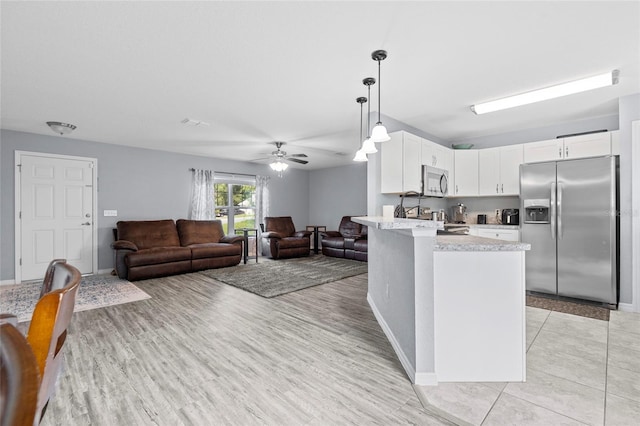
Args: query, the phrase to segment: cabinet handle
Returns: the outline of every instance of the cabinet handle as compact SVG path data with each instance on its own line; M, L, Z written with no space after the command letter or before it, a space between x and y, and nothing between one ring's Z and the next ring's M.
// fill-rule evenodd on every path
M499 184L496 184L496 192L498 195L499 191Z
M456 185L456 195L458 192L458 185Z
M569 158L569 152L568 147L569 146L565 147L565 158Z
M501 192L504 193L504 188L502 183L501 186Z
M559 158L562 158L562 149L560 146L559 151Z

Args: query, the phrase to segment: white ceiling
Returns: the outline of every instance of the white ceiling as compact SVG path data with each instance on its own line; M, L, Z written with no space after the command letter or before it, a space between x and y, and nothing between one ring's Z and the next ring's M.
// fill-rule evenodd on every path
M482 2L190 2L1 2L1 128L53 136L45 121L61 121L78 125L68 138L251 161L274 150L268 143L285 140L288 153L304 152L309 155L307 170L349 163L358 145L359 106L354 99L367 94L361 78L377 75L377 65L369 55L376 49L386 49L390 55L382 64L382 113L448 142L617 114L619 97L640 92L640 2ZM539 104L478 116L470 112L469 105L614 70L621 70L618 85ZM208 122L210 126L187 127L180 122L186 118ZM377 95L372 94L372 110L377 110Z

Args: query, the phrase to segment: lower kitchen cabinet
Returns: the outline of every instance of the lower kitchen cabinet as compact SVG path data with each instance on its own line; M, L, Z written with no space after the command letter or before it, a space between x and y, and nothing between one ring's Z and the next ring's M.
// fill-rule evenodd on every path
M481 229L476 228L471 231L472 235L476 235L481 237L497 239L517 242L520 240L519 235L519 230L503 229Z

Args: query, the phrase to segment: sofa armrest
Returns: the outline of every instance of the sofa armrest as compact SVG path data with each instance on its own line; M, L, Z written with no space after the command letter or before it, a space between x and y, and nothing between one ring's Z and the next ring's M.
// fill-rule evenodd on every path
M262 233L262 237L265 238L275 238L279 239L283 238L283 235L279 233L273 231L270 231Z
M310 237L312 233L311 231L306 231L297 231L291 236L300 238L301 237L305 238Z
M336 231L323 231L319 234L323 237L321 238L326 238L341 237L342 235L340 232Z
M226 235L220 239L221 244L222 243L227 243L231 244L238 243L242 243L244 239L244 237L240 235Z
M138 249L136 245L132 242L124 240L119 240L112 243L111 247L116 250L125 250L138 251Z

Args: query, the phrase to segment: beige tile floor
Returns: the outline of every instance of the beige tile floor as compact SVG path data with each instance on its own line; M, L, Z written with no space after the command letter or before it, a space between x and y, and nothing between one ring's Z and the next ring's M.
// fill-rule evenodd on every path
M525 383L443 383L435 387L414 386L424 407L460 425L636 425L640 424L640 314L613 311L609 322L535 308L527 306L527 379Z

